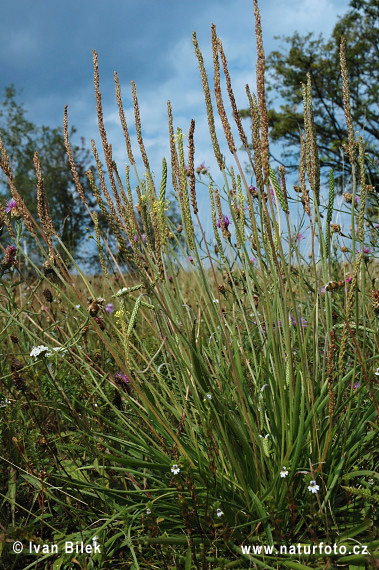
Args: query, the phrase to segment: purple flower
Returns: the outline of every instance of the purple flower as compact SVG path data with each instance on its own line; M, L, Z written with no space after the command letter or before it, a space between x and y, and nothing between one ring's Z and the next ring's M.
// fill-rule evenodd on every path
M358 389L360 387L360 383L356 381L355 383L354 381L353 388L354 390Z
M274 189L271 187L270 188L270 193L273 198L275 195Z
M105 311L110 314L112 314L114 311L114 307L112 303L108 303L105 307Z
M257 189L254 185L250 185L248 189L249 189L251 193L255 192Z
M368 247L364 247L363 252L366 255L370 254L371 252L370 248ZM357 254L363 253L361 251L361 250L357 250Z
M256 258L252 257L254 258L250 258L250 262L254 264L256 262Z
M116 381L125 383L126 384L130 383L130 381L128 377L122 372L120 371L116 373L114 377Z
M12 199L9 200L6 205L5 212L8 213L12 212L12 210L17 210L17 205L16 200L12 198Z
M7 264L11 264L14 263L17 249L15 245L13 244L6 248L5 255L5 260Z
M305 239L303 234L299 233L295 236L292 236L292 243L297 242L295 241L299 242L303 239Z
M227 229L230 223L228 216L224 215L223 216L223 226L226 230ZM217 221L217 227L220 228L221 228L221 222L219 218Z
M202 162L196 169L196 173L199 174L206 174L208 171L208 167L205 166L205 162Z
M127 392L129 396L130 395L132 394L132 386L129 378L121 371L120 371L115 374L114 379L115 383L119 385L122 389L122 390Z
M189 256L188 259L189 262L192 263L193 263L194 260L192 256Z
M299 319L299 323L301 327L306 328L307 328L308 324L308 322L305 318L301 317ZM290 314L290 318L292 325L296 326L297 322L295 318L291 315Z

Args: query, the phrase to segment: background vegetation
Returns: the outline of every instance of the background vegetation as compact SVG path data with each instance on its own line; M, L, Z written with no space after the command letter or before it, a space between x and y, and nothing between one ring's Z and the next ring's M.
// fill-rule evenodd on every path
M269 126L264 78L265 65L258 5L254 1L258 55L256 96L246 86L252 135L245 134L235 102L223 46L212 25L213 91L230 157L221 155L208 77L195 33L193 41L201 76L213 149L221 173L213 177L203 165L195 166L195 121L186 133L174 126L173 111L168 103L171 161L163 160L159 187L155 185L144 144L135 84L132 89L138 149L132 148L116 74L116 97L129 163L125 174L118 171L103 123L98 58L94 51L95 92L103 156L92 142L95 169L86 170L92 198L87 195L69 138L68 116L65 112L63 141L82 209L91 220L92 237L97 246L101 275L84 274L74 251L59 232L38 154L34 152L37 206L35 213L23 198L3 138L0 143L1 167L9 185L8 199L0 211L4 231L1 267L1 455L4 467L0 475L1 511L1 562L5 568L143 568L275 568L374 567L378 549L378 354L377 321L379 306L375 253L379 233L366 209L374 189L367 176L365 144L352 117L344 42L340 54L349 175L345 179L343 211L349 216L350 228L339 225L341 210L335 200L335 172L330 169L327 199L321 193L320 158L310 75L303 77L298 184L290 189L283 166L276 172L270 163ZM241 546L300 544L309 548L321 542L346 548L338 553L264 554L243 552ZM197 190L205 182L208 189L214 237L206 238L198 216ZM101 545L100 554L64 554L63 543L68 540ZM170 186L180 213L180 225L167 216ZM242 168L236 135L246 152L254 175L250 180ZM54 555L37 549L43 544L59 544L59 553ZM26 545L23 555L12 553L14 539ZM30 256L22 244L31 239L38 255ZM369 554L353 554L352 545L367 545ZM231 105L235 127L225 112L226 96ZM129 171L133 170L138 184L132 189ZM99 212L107 223L108 233L99 222ZM296 205L298 218L289 213Z

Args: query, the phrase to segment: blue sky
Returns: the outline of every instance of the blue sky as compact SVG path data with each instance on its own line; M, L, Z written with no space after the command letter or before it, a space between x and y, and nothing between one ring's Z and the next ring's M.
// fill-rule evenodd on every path
M118 71L128 121L133 135L130 81L136 82L140 105L143 133L152 168L159 180L162 156L169 158L166 110L167 98L172 102L175 125L187 133L191 118L196 120L195 142L197 163L204 161L213 171L217 170L210 143L199 74L192 44L192 30L196 32L211 77L210 25L215 23L230 65L230 71L238 107L246 107L245 83L254 90L256 57L252 0L102 0L66 0L62 2L42 0L14 0L3 4L0 22L0 90L12 83L23 92L20 98L28 111L28 119L37 124L44 124L54 127L62 124L64 104L68 104L70 124L75 125L79 136L84 136L88 145L91 138L98 140L93 83L92 48L98 51L105 124L121 173L126 162L125 149L114 94L113 71ZM296 29L302 34L313 32L329 35L338 17L348 9L349 0L261 0L260 5L266 55L280 45L276 35L291 35Z

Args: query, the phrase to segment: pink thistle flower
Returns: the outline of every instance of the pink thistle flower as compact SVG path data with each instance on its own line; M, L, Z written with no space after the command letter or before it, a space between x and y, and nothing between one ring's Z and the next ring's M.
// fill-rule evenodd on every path
M16 200L12 198L12 199L9 200L6 205L5 210L6 213L12 213L13 210L17 210L17 204Z

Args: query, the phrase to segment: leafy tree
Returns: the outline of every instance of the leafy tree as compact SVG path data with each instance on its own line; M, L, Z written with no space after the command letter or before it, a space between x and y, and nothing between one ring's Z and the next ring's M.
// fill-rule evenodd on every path
M284 143L281 159L289 169L297 167L299 142L299 129L303 124L301 83L306 83L307 72L311 77L314 114L317 138L320 151L321 166L335 169L336 175L341 175L343 146L347 141L347 132L344 117L339 53L342 36L346 41L346 57L351 98L352 118L355 130L362 134L366 144L366 151L373 162L377 161L379 148L379 115L378 111L379 91L379 7L378 0L351 0L350 9L337 23L329 40L325 41L321 35L316 39L312 33L302 37L297 31L293 36L283 38L284 46L282 51L274 51L267 57L268 80L269 90L279 98L280 108L269 112L270 135L273 142ZM379 181L376 169L369 167L372 183L377 185ZM242 110L240 115L247 116L249 111Z
M76 191L64 143L63 132L62 128L53 128L45 126L39 127L27 120L25 107L17 101L17 93L15 87L11 85L5 89L5 95L0 108L0 130L11 164L16 186L25 203L34 218L38 218L37 210L36 187L37 180L33 160L34 153L37 150L44 178L44 185L52 220L65 246L72 252L80 255L80 246L90 220L86 209ZM88 198L89 204L93 206L92 192L85 173L90 166L89 153L85 146L84 139L81 139L80 145L73 145L72 151L84 191ZM0 193L9 198L9 190L5 179L3 176L0 180ZM75 129L71 128L71 136L75 133Z

